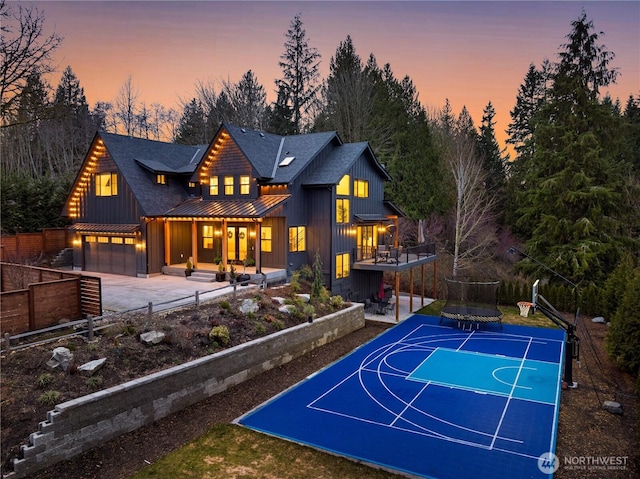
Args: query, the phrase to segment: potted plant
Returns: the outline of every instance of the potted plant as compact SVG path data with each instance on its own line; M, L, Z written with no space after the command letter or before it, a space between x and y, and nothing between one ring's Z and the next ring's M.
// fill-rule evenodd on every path
M187 277L191 276L194 269L190 257L186 262L185 277Z
M218 271L216 274L216 279L219 283L220 282L224 281L226 277L226 273L224 263L220 260L218 263Z

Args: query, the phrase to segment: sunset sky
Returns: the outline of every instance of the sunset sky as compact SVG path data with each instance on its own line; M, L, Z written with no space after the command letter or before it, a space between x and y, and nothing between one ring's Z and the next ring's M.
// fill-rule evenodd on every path
M141 100L149 105L156 102L180 110L180 100L193 98L197 81L237 81L250 68L265 88L269 102L275 99L275 79L283 76L278 64L284 49L285 35L294 16L300 12L309 44L321 54L321 75L326 77L330 60L340 42L350 34L363 63L372 52L380 66L389 63L397 79L408 75L417 87L420 101L429 110L441 108L448 97L456 114L466 105L478 127L481 121L483 109L490 100L497 111L496 132L502 143L518 90L531 63L539 66L545 58L555 61L560 47L583 8L597 31L605 33L598 41L617 56L611 66L620 69L619 81L610 90L611 96L625 102L630 94L640 95L640 2L545 2L425 1L395 2L261 1L138 2L48 1L35 3L44 12L48 34L54 29L65 38L54 58L59 71L49 79L55 89L63 69L69 65L78 77L91 107L98 101L114 101L129 74Z

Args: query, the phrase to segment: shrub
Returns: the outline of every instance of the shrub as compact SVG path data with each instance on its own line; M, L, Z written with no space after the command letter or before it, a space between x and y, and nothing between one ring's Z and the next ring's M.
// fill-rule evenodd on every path
M86 379L86 384L89 388L94 389L99 389L102 384L103 380L104 379L100 376L92 376Z
M36 385L40 388L44 388L50 384L51 384L54 378L53 377L50 373L43 373L41 374L40 374L36 381Z
M211 330L209 334L209 339L219 344L226 345L230 342L230 334L228 328L223 325L218 326L214 326Z
M297 270L291 274L293 275L292 276L290 282L290 287L292 292L295 293L299 293L301 289L300 278L300 274Z
M330 303L329 303L332 308L337 309L342 307L344 303L343 297L339 295L335 295L330 298Z
M306 264L301 267L299 271L300 273L300 278L306 281L310 281L312 280L314 276L313 271L310 265Z
M262 335L266 334L267 330L266 325L259 321L255 321L254 324L254 329L257 334Z
M220 308L224 309L222 310L227 310L227 311L231 309L231 306L229 302L227 301L221 301L220 304Z
M38 399L38 403L45 405L52 406L58 403L61 397L61 393L57 391L52 390L48 390L40 395Z
M313 317L315 313L315 308L314 306L310 304L306 304L303 309L303 313L305 317L310 318L308 317Z
M628 281L618 307L612 318L605 345L607 351L617 365L623 370L637 375L640 370L640 296L638 292L640 288L640 268L636 268L632 278Z

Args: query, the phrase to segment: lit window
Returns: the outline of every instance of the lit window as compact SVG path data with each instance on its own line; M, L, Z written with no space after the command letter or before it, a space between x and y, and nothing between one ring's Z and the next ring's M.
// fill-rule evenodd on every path
M213 176L209 178L209 194L212 196L218 196L219 194L219 180L217 176Z
M100 173L96 175L96 196L106 197L109 196L117 196L117 173Z
M227 195L233 195L234 193L234 178L231 176L225 176L224 179L224 194Z
M191 188L195 188L196 184L195 182L188 182L188 187Z
M244 175L240 176L240 194L243 195L248 195L250 192L250 179L249 175Z
M111 239L111 243L114 244L123 244L123 238L121 237L112 237Z
M95 243L97 241L95 236L86 236L85 238L85 242L88 243Z
M339 195L350 195L350 176L348 175L344 175L340 182L339 182L337 186L336 193Z
M166 176L163 174L157 174L156 177L156 183L161 185L165 185L166 183Z
M336 255L336 278L340 279L341 278L345 278L349 276L350 269L350 257L349 253L344 253Z
M367 180L354 180L354 195L357 197L364 198L368 198L369 196L369 185Z
M263 226L261 229L261 252L272 252L272 226Z
M305 243L306 231L306 226L300 226L296 227L289 227L289 252L300 252L305 251L306 247Z
M100 243L109 243L109 237L101 236L100 235L97 239L97 242Z
M128 245L133 245L135 244L134 239L133 237L128 237L124 238L124 243Z
M213 226L211 225L203 225L202 229L203 247L205 249L213 249L213 239L214 233Z
M350 210L350 200L346 199L336 199L336 223L340 224L349 223L350 213L349 208Z

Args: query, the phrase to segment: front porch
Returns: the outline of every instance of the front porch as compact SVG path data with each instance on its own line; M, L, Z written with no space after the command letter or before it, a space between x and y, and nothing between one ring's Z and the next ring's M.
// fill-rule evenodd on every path
M242 265L234 265L235 273L237 275L245 274L249 275L252 281L261 278L263 273L268 284L274 284L286 282L287 276L286 269L269 268L265 267L261 268L261 274L257 274L255 266L247 266L246 268ZM218 273L218 264L200 262L190 277L185 278L190 281L213 282L217 282L216 273ZM180 263L162 267L162 273L168 275L185 277L186 263ZM227 268L225 280L221 283L229 284L229 268Z

